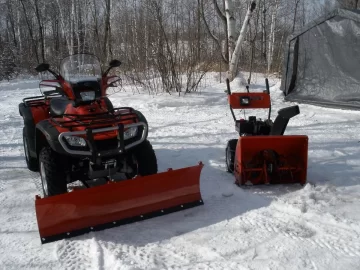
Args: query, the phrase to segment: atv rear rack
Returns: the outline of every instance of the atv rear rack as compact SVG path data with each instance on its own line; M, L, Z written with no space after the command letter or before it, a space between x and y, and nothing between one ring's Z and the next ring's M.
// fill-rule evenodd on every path
M46 104L45 100L48 99L50 99L55 97L59 97L63 96L57 91L55 90L53 91L48 91L43 94L45 95L39 96L27 97L22 100L25 106L28 107L32 107L44 105Z

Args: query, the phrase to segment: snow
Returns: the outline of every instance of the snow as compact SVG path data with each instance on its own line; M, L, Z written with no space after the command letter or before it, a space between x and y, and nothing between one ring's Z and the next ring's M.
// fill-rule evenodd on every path
M37 186L39 176L27 170L25 163L22 142L22 119L18 113L18 105L24 97L40 94L37 80L20 80L0 83L0 251L0 264L3 269L207 269L358 269L360 264L360 152L359 131L360 112L325 108L300 104L301 114L290 120L286 134L304 134L309 136L308 184L303 187L298 185L257 186L241 188L234 185L234 177L225 170L225 148L227 140L237 137L233 121L228 107L224 81L220 83L216 73L209 75L198 93L190 94L180 97L176 95L160 94L153 96L132 91L130 87L110 97L115 106L131 106L143 112L150 125L149 138L157 154L160 171L196 165L200 160L205 164L201 176L201 190L205 205L168 215L148 220L52 243L41 245L38 232L34 207L34 196L39 193ZM273 107L272 119L276 117L277 109L293 105L283 101L279 79L269 77ZM262 74L257 74L253 89L262 89L265 83ZM238 79L232 82L232 89L245 90ZM266 117L266 110L258 110L254 115Z

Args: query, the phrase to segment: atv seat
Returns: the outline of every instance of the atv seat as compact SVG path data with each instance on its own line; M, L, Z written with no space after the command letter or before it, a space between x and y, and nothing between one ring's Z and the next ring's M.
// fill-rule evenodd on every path
M50 104L50 112L51 116L60 116L64 114L67 106L72 103L74 102L70 100L62 97L63 98L55 98L51 99Z

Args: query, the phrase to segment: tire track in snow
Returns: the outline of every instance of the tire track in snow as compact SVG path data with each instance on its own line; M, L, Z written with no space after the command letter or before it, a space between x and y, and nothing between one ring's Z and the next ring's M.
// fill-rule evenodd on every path
M96 237L94 237L93 239L92 237L92 241L91 250L92 252L95 256L97 263L97 269L104 269L104 251L101 244L97 241Z
M36 172L29 172L30 178L32 179L37 191L38 191L41 196L42 198L43 196L42 184L41 181L40 174Z
M104 248L107 252L107 257L110 256L117 261L121 261L122 267L130 267L130 269L174 269L175 265L187 264L188 260L183 256L181 251L177 250L177 249L173 251L174 247L170 245L160 246L149 245L145 246L121 245L107 244Z
M341 237L345 235L341 234L340 236L331 234L319 236L311 229L301 225L299 225L294 222L290 220L287 222L273 224L262 218L256 217L255 219L251 219L246 217L242 217L241 220L243 223L249 226L254 230L262 230L261 234L270 233L275 233L280 235L286 238L296 241L306 242L316 248L326 249L332 252L340 254L344 256L355 257L360 257L359 238L357 243L351 240L347 241L341 238ZM271 220L277 220L276 218Z
M62 265L64 269L75 270L101 269L104 269L104 254L103 249L100 243L98 243L96 237L90 239L68 240L63 240L58 243L56 250L57 256Z
M0 192L4 190L5 190L5 186L4 181L0 180Z
M104 269L153 269L150 265L155 265L156 260L152 253L152 247L139 247L131 245L123 244L116 244L112 242L103 241L100 243L98 243L100 248L102 249L103 257L106 258L106 262L103 262ZM154 268L155 269L159 268Z

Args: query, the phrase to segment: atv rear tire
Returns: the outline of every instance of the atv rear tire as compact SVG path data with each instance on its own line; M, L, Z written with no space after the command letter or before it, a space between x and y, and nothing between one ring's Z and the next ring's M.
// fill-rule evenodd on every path
M154 151L151 144L148 140L145 140L144 142L130 150L129 152L129 156L132 160L134 166L133 166L137 171L130 174L126 174L127 178L132 178L136 176L137 175L146 176L154 174L156 174L158 171L157 159Z
M39 165L37 159L30 156L29 143L29 142L25 127L23 127L23 144L25 156L27 167L30 171L37 172L39 169Z
M234 167L235 153L238 140L239 139L231 139L233 140L229 140L227 144L225 153L226 157L226 166L227 170L229 173L233 173L234 171Z
M46 197L60 194L67 193L67 186L65 170L64 162L59 155L55 152L48 146L46 146L40 151L39 158L39 167L44 197Z

